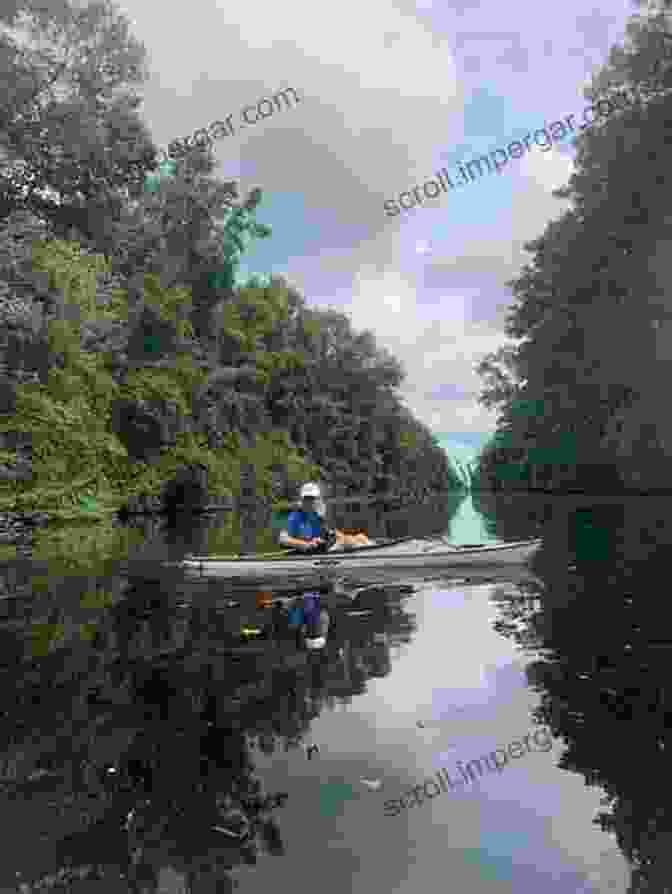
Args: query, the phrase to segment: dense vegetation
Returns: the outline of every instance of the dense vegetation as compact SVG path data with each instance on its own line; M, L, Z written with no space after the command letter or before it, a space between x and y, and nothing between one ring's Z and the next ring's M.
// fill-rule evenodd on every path
M146 79L143 46L129 36L127 23L106 0L76 10L63 0L37 6L26 0L0 14L0 53L4 90L0 121L0 364L0 433L6 433L1 456L0 508L41 509L66 519L86 511L94 517L121 506L130 494L157 494L181 465L205 465L212 495L237 494L242 462L254 464L259 495L293 496L298 481L319 477L334 494L391 492L410 497L460 488L459 479L431 433L404 406L397 392L405 374L397 360L376 345L372 332L354 333L346 317L334 310L314 310L283 278L239 280L240 257L251 239L270 237L270 228L255 222L261 189L240 200L236 183L215 178L212 150L196 148L180 160L158 164L158 151L137 112L142 101L130 88ZM34 50L24 36L41 39L41 50ZM10 441L17 432L23 448Z
M626 91L632 102L577 137L576 169L567 187L556 191L556 197L570 200L571 206L526 248L533 258L511 284L516 301L508 318L507 335L519 343L487 356L478 369L486 382L480 402L499 411L498 432L481 456L478 484L484 488L570 490L612 492L628 489L672 489L672 424L661 389L671 362L669 275L668 261L670 232L667 192L672 99L672 34L664 13L670 4L661 2L648 14L631 18L626 46L612 48L609 63L596 76L585 94L590 103Z

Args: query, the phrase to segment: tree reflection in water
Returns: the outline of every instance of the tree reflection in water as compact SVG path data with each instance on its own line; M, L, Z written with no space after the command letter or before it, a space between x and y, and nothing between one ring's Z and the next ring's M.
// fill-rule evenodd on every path
M554 736L567 744L558 766L582 776L587 784L604 790L601 809L592 822L613 834L633 873L627 894L667 894L672 876L672 821L668 801L667 743L672 729L672 709L668 704L672 636L667 635L669 608L660 587L669 573L669 555L672 542L672 519L668 499L649 498L640 500L571 499L547 512L552 521L535 571L540 579L521 586L522 596L503 588L495 595L500 617L494 628L524 648L542 656L526 667L528 681L542 698L536 719L550 727ZM516 505L510 508L511 519L500 517L499 532L515 527ZM598 542L599 549L586 549L585 529L599 534L588 543ZM534 509L541 515L546 504L535 500Z
M191 891L232 891L236 866L253 865L264 855L281 856L285 851L275 812L289 803L288 792L266 793L252 758L256 749L267 755L302 746L311 722L320 712L365 691L367 677L390 673L388 645L373 640L385 630L390 641L408 642L415 625L397 604L409 588L369 589L354 600L327 587L321 594L330 619L327 645L314 653L298 648L279 599L262 601L263 608L220 609L197 603L185 613L167 581L128 580L121 596L96 612L94 637L48 640L46 653L4 671L16 691L10 723L6 709L4 725L9 744L5 762L15 761L18 773L11 791L47 820L42 837L52 842L57 866L29 872L22 866L27 891L62 887L76 894L80 879L119 879L120 890L156 891L160 874L170 868L184 877ZM78 602L64 596L74 581L62 580L61 587L50 581L46 598L48 622L69 631L77 631ZM33 616L43 610L35 599L0 625L18 655L25 649ZM246 643L239 631L247 624L264 634ZM367 616L349 617L343 608L374 606ZM68 731L56 729L59 714Z

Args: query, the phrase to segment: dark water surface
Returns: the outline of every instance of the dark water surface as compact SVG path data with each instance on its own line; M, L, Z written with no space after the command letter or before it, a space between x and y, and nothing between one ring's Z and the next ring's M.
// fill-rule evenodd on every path
M75 892L228 891L412 892L416 894L594 894L672 891L670 775L664 754L671 725L666 703L672 655L667 588L672 522L670 498L507 497L478 493L386 514L351 513L330 519L341 527L365 528L373 537L444 534L454 543L545 537L530 574L513 571L493 580L418 575L391 586L349 578L325 589L320 599L329 616L327 645L310 652L285 612L299 592L287 581L272 587L193 578L166 564L190 552L233 553L241 544L240 522L230 514L141 526L81 525L38 533L32 561L5 562L0 573L0 692L2 719L0 806L3 834L0 891L48 890L61 870L62 890ZM256 534L258 550L273 548L272 532Z

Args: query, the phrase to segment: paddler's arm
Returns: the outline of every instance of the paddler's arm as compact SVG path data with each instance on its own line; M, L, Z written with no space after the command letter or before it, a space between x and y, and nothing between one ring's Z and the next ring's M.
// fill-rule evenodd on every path
M319 538L314 538L311 540L306 540L290 536L286 530L280 531L279 540L280 545L293 548L306 549L315 543L319 542Z

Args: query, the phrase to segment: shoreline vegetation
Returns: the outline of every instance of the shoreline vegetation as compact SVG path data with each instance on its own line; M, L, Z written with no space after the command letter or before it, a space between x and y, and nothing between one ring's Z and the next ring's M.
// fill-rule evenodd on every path
M320 349L331 333L321 332L319 311L305 311L314 321L310 339L303 338L302 351L270 352L261 347L242 356L237 344L226 357L209 358L199 337L191 333L175 351L158 349L150 330L171 329L156 276L146 275L144 310L133 315L127 293L117 292L118 309L107 318L116 329L118 347L105 335L94 345L83 343L99 319L86 310L96 302L96 291L79 290L62 317L49 319L37 303L42 325L36 338L15 328L10 334L42 362L42 369L29 369L30 381L22 381L27 365L14 368L5 361L5 385L13 410L0 416L0 441L11 449L1 450L0 511L43 512L60 519L104 517L130 507L128 500L151 499L145 510L159 509L162 489L182 467L205 466L202 502L232 508L239 493L243 467L255 467L258 499L273 500L274 509L293 499L301 481L317 477L344 499L362 502L351 490L353 479L375 500L463 489L460 478L427 429L390 401L390 392L369 381L370 412L357 411L345 397L340 371L322 362ZM220 339L248 343L276 337L282 326L268 319L290 288L277 280L266 290L253 284L236 291L219 311L235 319L235 328L222 325ZM57 289L83 281L90 258L65 241L43 242L45 267ZM396 361L384 357L378 373L401 382ZM262 326L244 326L243 313L266 311ZM382 451L373 434L377 424L382 426L387 442ZM283 405L291 390L298 391L291 416ZM376 354L375 341L364 335L365 353ZM318 429L327 427L327 433L342 435L333 446ZM345 351L361 336L347 331ZM128 355L142 338L139 362ZM17 432L28 448L7 443ZM351 380L366 379L355 367L346 374ZM327 382L316 391L313 382L320 373ZM382 474L372 475L374 458ZM345 315L337 323L350 330ZM346 423L357 431L344 431Z
M47 46L42 54L29 54L8 35L0 37L13 81L0 143L6 156L0 180L0 512L41 512L59 520L103 520L134 498L190 495L231 500L239 495L243 466L253 466L260 500L293 499L302 480L320 480L331 497L394 494L402 500L467 489L434 436L405 406L397 391L406 376L401 364L377 344L372 331L354 332L344 313L312 307L283 276L236 278L249 241L273 235L256 217L263 196L260 187L240 198L236 183L216 178L211 147L196 146L169 166L159 166L159 152L141 118L133 88L147 79L144 47L106 17L115 4L109 3L87 24L71 9L72 59L59 76L74 98L59 100L53 78L63 20L39 19L34 28ZM672 37L663 13L635 20L627 50L618 48L585 95L603 101L627 87L632 105L578 135L577 173L557 195L573 204L540 238L526 246L533 259L511 285L516 299L507 323L506 336L527 341L487 356L477 368L486 383L479 402L499 412L496 435L480 456L471 490L618 491L671 486L672 421L655 400L671 331L665 312L667 213L660 184L667 179L665 129L672 86ZM92 26L107 40L92 52L85 40ZM594 180L608 160L610 177L598 187ZM636 184L630 175L633 157L642 161ZM611 339L603 339L603 319L609 318ZM638 355L642 362L624 365L621 357ZM74 150L76 174L65 160ZM69 128L61 127L67 105ZM622 142L629 152L612 152Z
M271 237L271 229L255 220L263 196L260 187L240 198L236 183L215 178L211 147L195 146L169 165L159 165L158 150L140 117L130 89L144 80L144 48L108 19L114 3L89 12L96 22L83 21L73 9L68 33L74 55L61 77L75 98L44 104L40 97L54 86L50 78L64 22L39 19L34 28L47 44L44 54L28 55L9 35L0 36L15 81L0 140L6 159L0 179L0 513L41 513L56 521L101 522L139 502L150 509L169 504L194 508L259 500L276 509L279 500L294 500L301 482L319 479L330 499L359 494L412 500L465 488L433 434L405 407L398 390L406 375L400 362L377 344L372 331L355 332L345 314L313 307L283 276L238 275L241 259L252 240ZM106 38L91 58L86 35L95 26ZM48 137L36 145L31 135L36 127ZM252 469L252 494L242 482ZM75 152L76 175L65 159ZM118 94L113 103L107 96L113 86ZM67 107L69 128L60 126Z
M654 4L646 17L634 15L628 23L625 45L612 47L608 62L597 72L583 96L600 109L626 92L631 99L625 108L576 134L575 169L567 186L553 192L556 198L569 202L538 238L524 245L530 257L517 278L507 283L514 296L505 327L506 336L514 342L485 357L476 370L484 381L479 403L498 412L497 432L480 455L475 477L479 488L501 494L528 493L609 495L668 494L672 491L672 423L659 390L669 368L671 332L668 265L669 221L664 185L669 179L666 129L672 103L672 32L664 4Z

